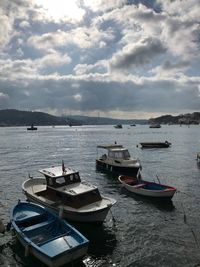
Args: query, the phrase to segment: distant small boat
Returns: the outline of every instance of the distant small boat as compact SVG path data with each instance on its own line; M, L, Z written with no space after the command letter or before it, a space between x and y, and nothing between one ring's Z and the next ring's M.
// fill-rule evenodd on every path
M153 182L146 181L144 180L131 177L127 176L119 176L118 179L119 181L127 190L136 194L148 197L156 198L171 199L175 193L177 188L169 186Z
M166 148L170 146L171 144L170 142L166 141L164 142L144 142L140 143L142 148Z
M39 205L27 202L20 202L16 205L15 205L11 212L11 225L15 231L18 238L20 242L25 248L25 253L26 257L30 253L42 262L51 267L57 267L62 265L82 258L87 252L89 241L85 237L69 224L51 213L46 209Z
M159 124L152 124L148 127L151 128L161 128L161 125Z
M36 128L32 123L31 127L28 127L27 130L37 130L37 126Z
M121 124L118 124L114 126L114 128L119 129L123 128Z
M136 126L136 124L132 124L129 126Z

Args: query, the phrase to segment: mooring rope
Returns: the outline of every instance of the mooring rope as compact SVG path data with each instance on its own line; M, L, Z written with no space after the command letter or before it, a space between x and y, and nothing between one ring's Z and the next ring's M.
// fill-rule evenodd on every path
M187 225L191 232L193 236L195 243L197 247L198 249L199 247L199 243L195 233L193 229L192 230L192 226L191 228L187 221L187 218L185 210L182 202L181 201L182 210L183 208L184 219L184 223Z

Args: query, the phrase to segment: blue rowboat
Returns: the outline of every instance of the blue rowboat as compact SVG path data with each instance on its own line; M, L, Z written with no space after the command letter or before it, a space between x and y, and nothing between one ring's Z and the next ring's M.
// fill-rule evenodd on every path
M43 207L37 204L26 202L20 202L16 205L15 205L11 212L11 227L15 230L17 237L22 245L25 247L25 256L28 256L30 253L47 265L51 267L57 267L70 262L83 258L87 252L89 241L85 237L69 224L55 215L51 213Z

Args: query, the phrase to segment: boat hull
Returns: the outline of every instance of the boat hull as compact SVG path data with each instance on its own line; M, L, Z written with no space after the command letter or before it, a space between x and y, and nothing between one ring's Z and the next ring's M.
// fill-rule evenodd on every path
M134 185L128 184L128 182L123 181L122 175L121 177L120 175L118 179L122 185L129 191L136 194L147 197L154 198L171 199L174 195L176 191L176 188L169 186L161 185L153 182L149 182L141 180L139 183Z
M30 254L45 264L50 267L58 267L68 263L78 261L80 260L87 254L88 246L85 246L80 248L75 251L68 252L63 254L63 255L56 259L53 259L46 256L42 253L40 253L37 249L32 246L30 246L28 242L26 242L21 234L16 232L16 236L19 241L24 248L25 250L25 256L27 256Z
M141 166L122 166L110 164L98 159L96 161L96 169L103 172L108 173L114 173L119 175L120 174L128 174L134 177L136 177L138 173L138 172L141 168Z
M102 224L106 218L107 215L110 209L110 207L108 207L99 211L84 212L80 212L70 211L65 208L62 209L62 207L53 207L52 205L45 203L47 202L42 201L38 198L34 196L27 193L25 193L26 196L28 200L33 202L44 206L52 211L58 215L60 214L60 217L69 221L78 222L93 223Z
M58 203L37 195L37 192L42 191L46 189L45 181L44 179L40 179L34 178L36 179L31 179L24 182L22 186L22 189L28 200L33 202L44 206L60 216L61 218L66 219L69 221L102 224L106 217L112 205L114 205L116 201L112 199L104 197L102 198L110 204L105 205L101 208L99 202L96 203L95 207L88 208L87 210L75 209L71 209L70 207L60 203ZM27 190L26 185L27 183L30 190ZM30 183L33 183L32 186Z

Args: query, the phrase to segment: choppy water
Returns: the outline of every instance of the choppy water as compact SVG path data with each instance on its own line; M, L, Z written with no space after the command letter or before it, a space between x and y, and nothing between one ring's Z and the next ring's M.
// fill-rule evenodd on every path
M136 267L143 266L198 266L200 262L200 211L199 207L200 199L200 169L196 161L196 155L200 150L200 126L181 126L163 126L159 129L150 129L147 125L134 127L126 126L121 129L116 129L111 126L54 127L39 127L37 132L28 132L25 127L0 128L0 217L5 224L9 219L10 208L20 199L26 200L21 191L21 184L27 178L28 174L37 175L37 169L59 164L64 160L65 165L79 170L82 178L98 186L101 193L115 198L117 202L108 216L106 221L101 227L77 226L82 233L90 239L90 245L88 254L82 266L96 267L101 266L132 266ZM131 194L121 187L118 181L110 176L95 171L95 159L97 155L96 145L101 144L111 143L115 141L129 148L131 155L140 159L143 167L142 173L146 180L156 180L156 174L163 183L177 187L180 192L175 195L170 204L157 203ZM10 233L0 236L0 266L44 266L33 258L25 258L23 250ZM141 142L148 141L166 141L171 141L172 147L164 149L142 149L136 146Z

